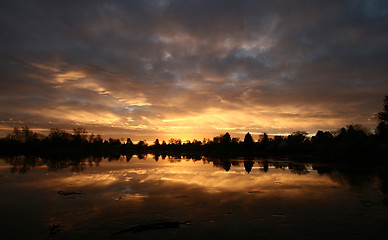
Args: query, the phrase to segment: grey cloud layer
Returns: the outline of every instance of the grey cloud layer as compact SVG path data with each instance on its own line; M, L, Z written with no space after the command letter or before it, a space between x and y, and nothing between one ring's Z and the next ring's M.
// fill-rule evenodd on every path
M128 126L150 125L153 120L181 115L200 114L211 108L228 110L239 109L245 112L259 112L252 118L260 118L260 114L284 114L294 109L298 119L337 119L339 123L359 122L372 127L376 122L368 122L368 118L380 109L381 100L388 90L388 71L386 67L388 60L388 2L375 0L356 1L165 1L2 1L0 11L0 49L2 57L0 61L0 120L4 127L21 122L41 127L49 127L56 124L63 126L81 122L74 118L61 122L61 112L46 113L59 106L64 115L74 109L80 112L89 112L91 117L109 113L123 123L129 118ZM62 74L63 82L54 82ZM255 126L257 131L266 130L259 126ZM70 76L69 72L82 75ZM319 127L319 120L314 126Z

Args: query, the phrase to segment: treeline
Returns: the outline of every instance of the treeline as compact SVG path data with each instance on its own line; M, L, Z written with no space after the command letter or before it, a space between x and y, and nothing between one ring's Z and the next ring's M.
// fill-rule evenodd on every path
M21 128L15 127L12 132L5 137L0 139L0 151L3 153L20 153L24 154L35 153L51 153L66 154L70 155L75 154L89 154L94 152L98 154L99 153L113 151L122 151L122 145L119 139L113 139L111 138L107 141L102 139L101 135L88 134L87 130L82 128L75 128L72 133L69 133L64 130L57 128L51 128L48 136L43 135L32 131L26 126Z
M207 155L216 154L245 155L301 155L324 156L364 156L385 155L387 152L387 143L381 135L377 134L371 134L363 127L359 125L350 125L334 132L318 131L314 137L308 137L306 132L298 131L286 136L278 136L270 137L264 133L258 140L254 140L250 133L246 134L243 140L233 137L228 133L209 139L205 139L201 141L196 140L183 142L178 139L170 139L167 144L165 141L160 142L157 138L150 146L144 141L140 141L135 145L129 137L124 144L118 139L103 140L100 135L88 134L86 130L81 128L74 129L72 133L56 128L50 130L50 134L47 136L31 131L28 127L14 128L13 132L5 137L0 139L0 148L2 153L25 154L35 153L62 154L73 154L116 155L132 153L139 154L153 153L166 154L179 154L186 153Z
M144 140L134 144L129 137L124 144L118 139L103 140L100 135L88 134L85 128L74 128L72 134L57 128L51 128L48 137L32 131L27 127L14 128L13 132L0 139L0 151L4 154L28 154L32 153L45 154L79 154L106 155L135 154L139 155L148 153L178 155L183 153L208 155L215 154L244 155L306 155L328 157L377 157L386 156L388 152L388 95L384 101L384 110L377 114L379 123L374 134L370 133L367 129L360 125L349 125L335 132L319 131L311 139L306 132L298 131L286 136L278 136L270 137L264 133L259 139L254 140L250 133L246 134L243 140L231 137L228 132L212 139L196 140L183 142L179 139L171 139L167 142L156 139L150 146Z
M197 141L183 143L179 140L171 139L167 145L164 141L161 145L157 140L148 148L155 152L178 152L189 153L202 152L204 155L224 153L235 155L288 156L310 156L333 157L356 157L385 156L387 153L388 145L386 141L387 137L380 134L371 134L367 129L360 125L350 125L333 132L325 131L318 131L315 136L309 138L307 132L298 131L286 136L278 136L270 137L265 133L255 141L250 133L246 134L243 140L236 138L232 138L228 133L215 137L211 140Z

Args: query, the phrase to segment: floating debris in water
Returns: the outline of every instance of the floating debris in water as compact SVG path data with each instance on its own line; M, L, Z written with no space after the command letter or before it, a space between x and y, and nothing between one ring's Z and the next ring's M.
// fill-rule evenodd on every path
M136 225L126 229L120 230L120 231L113 234L114 235L118 235L130 232L134 233L138 233L144 231L160 229L174 228L178 228L182 225L189 225L190 223L190 221L185 221L181 222L175 221L160 221L162 222L158 222L143 224Z
M180 196L176 196L176 198L186 198L190 196L182 195Z
M63 196L76 195L80 195L83 193L81 192L70 192L58 191L58 194Z
M264 193L262 191L249 191L247 192L251 194Z
M56 235L59 231L60 233L61 225L51 224L50 224L49 227L49 237Z
M371 207L377 204L373 201L369 200L360 200L361 203L363 207Z

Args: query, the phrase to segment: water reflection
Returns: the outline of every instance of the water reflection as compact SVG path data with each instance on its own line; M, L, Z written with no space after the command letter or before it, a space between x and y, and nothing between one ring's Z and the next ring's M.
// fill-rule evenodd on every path
M169 163L180 163L182 160L195 162L200 161L206 164L211 164L216 167L223 169L227 172L233 167L240 167L240 163L242 163L246 172L249 173L254 169L267 173L270 168L286 170L299 175L308 174L313 170L320 175L327 175L335 182L345 185L358 186L362 185L370 179L376 177L380 183L382 192L387 193L387 183L388 175L387 167L378 168L357 162L357 165L339 165L315 163L315 164L298 163L286 161L271 160L251 157L235 158L231 158L227 156L215 157L203 157L198 155L184 156L180 155L140 154L135 156L137 160L152 159L156 162L167 159ZM117 161L129 163L133 156L134 155L117 155L77 157L70 157L52 156L48 157L36 156L26 156L22 155L18 156L3 156L2 160L10 166L10 173L15 174L25 174L32 169L36 168L47 167L48 172L69 168L71 172L81 172L90 167L98 167L101 161L105 161L112 162Z
M47 167L48 171L55 171L59 169L70 168L72 172L82 172L86 168L95 166L99 166L99 162L101 162L104 157L97 157L93 156L83 157L79 156L67 157L54 156L48 157L29 155L22 155L18 156L6 156L0 157L7 163L11 166L10 171L12 173L17 173L24 174L34 168L43 166ZM111 161L117 160L120 158L115 158L110 156L104 159Z
M22 155L20 156L3 156L2 159L11 166L11 173L19 173L24 174L36 167L46 166L49 171L55 171L59 169L70 168L74 172L81 172L86 168L95 166L99 166L99 164L102 160L106 160L109 162L120 161L124 160L129 163L133 155L117 155L95 156L62 157L54 156L47 157L37 156L26 156ZM143 160L147 158L151 158L157 163L159 159L166 160L166 157L170 163L179 163L183 159L186 161L194 161L192 162L201 161L207 164L211 164L216 167L223 169L228 172L231 168L233 166L239 167L242 162L247 173L251 172L256 161L258 166L257 168L264 172L268 172L269 166L276 168L287 168L292 170L292 172L299 174L305 174L309 172L304 164L298 164L296 165L290 162L274 161L263 160L259 158L255 159L246 157L242 158L231 158L226 156L216 157L212 157L192 156L191 158L180 155L161 155L157 154L153 155L148 154L138 154L140 155L135 155L138 160Z
M387 195L387 168L370 166L366 164L357 166L279 161L271 159L218 157L150 155L116 156L70 158L49 158L28 156L8 157L0 159L0 191L7 194L0 195L1 224L5 232L5 239L45 238L64 239L102 239L111 237L121 239L131 238L150 239L178 239L251 238L270 239L284 237L289 237L325 239L331 237L351 239L377 239L388 233L384 223L388 220ZM143 230L138 233L131 230L139 228ZM23 225L17 224L23 218Z

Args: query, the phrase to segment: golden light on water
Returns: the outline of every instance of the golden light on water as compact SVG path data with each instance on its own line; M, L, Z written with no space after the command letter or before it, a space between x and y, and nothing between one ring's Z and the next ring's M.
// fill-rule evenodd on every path
M387 45L388 1L374 0L342 1L303 1L291 4L287 1L210 1L206 0L104 1L22 1L2 0L0 4L0 141L13 153L38 153L13 158L7 155L0 161L1 213L4 239L93 238L111 237L131 227L165 219L172 220L179 228L159 229L143 233L117 236L121 238L175 238L268 239L299 238L380 239L386 236L387 196L384 170L365 163L383 153L383 134L379 134L382 124L376 116L383 110L384 97L388 94ZM285 136L300 131L313 137L319 130L332 132L335 136L343 126L350 131L331 141L326 133L310 144L299 144L301 139L292 137L278 144L259 144L253 149L247 144L237 144L230 149L210 144L201 147L168 147L169 151L182 150L190 152L200 149L198 154L222 152L289 155L319 155L351 157L352 168L339 165L303 164L265 159L198 157L194 160L178 157L139 155L116 158L119 153L142 150L142 147L119 147L110 137L125 143L128 137L135 144L144 141L150 146L156 140L169 142L206 141L229 133L234 142L242 140L248 131L256 143L264 134ZM52 128L63 130L70 134L87 133L87 139L93 141L97 135L111 142L98 149L66 134L50 135ZM68 158L67 154L50 154L59 152L61 143L69 156L81 152L109 154L108 157ZM168 148L143 147L153 152ZM31 135L25 127L40 134ZM355 163L353 156L363 160Z
M51 180L49 181L34 182L25 184L38 185L47 188L53 188L56 186L62 186L65 188L79 189L103 187L110 187L120 185L121 189L125 189L120 192L125 195L130 194L138 196L146 196L142 192L134 192L130 189L138 185L163 186L168 186L183 185L192 188L197 188L209 193L234 192L251 192L260 194L261 197L274 195L288 197L302 196L307 193L317 196L325 192L314 191L318 189L326 191L331 189L339 184L333 181L327 176L321 176L315 171L309 168L307 174L297 174L292 172L288 167L278 169L270 166L268 172L263 172L263 166L256 162L253 165L252 171L248 174L244 168L244 162L237 159L238 165L234 164L228 172L220 167L214 167L212 162L194 161L186 158L180 159L166 159L155 162L151 155L147 155L144 160L134 156L126 163L127 158L123 155L117 161L109 162L105 159L96 166L84 166L86 171L83 174L77 173L72 174L67 172L59 174L55 172L49 173ZM299 186L306 186L303 190ZM47 170L43 167L42 171Z

